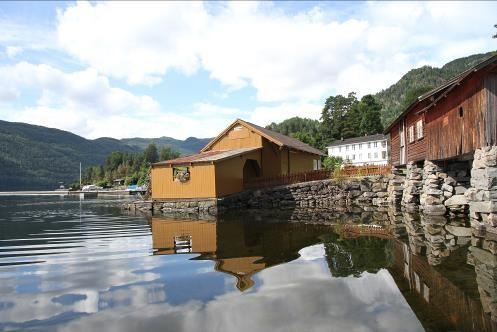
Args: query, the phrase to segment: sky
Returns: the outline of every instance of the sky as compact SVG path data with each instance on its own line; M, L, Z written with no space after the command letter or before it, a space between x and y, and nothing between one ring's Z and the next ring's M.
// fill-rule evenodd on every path
M497 2L151 2L0 2L0 119L63 129L91 139L101 137L155 137L166 136L182 139L189 137L213 137L238 117L263 126L295 116L318 119L327 96L355 91L359 96L380 91L399 80L410 69L425 65L440 66L456 58L497 49L497 40L491 38L495 31Z

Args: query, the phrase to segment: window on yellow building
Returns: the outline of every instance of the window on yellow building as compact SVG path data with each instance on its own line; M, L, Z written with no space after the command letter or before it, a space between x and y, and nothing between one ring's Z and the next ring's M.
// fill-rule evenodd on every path
M190 174L189 167L173 167L173 180L175 181L182 182L186 182L190 180Z

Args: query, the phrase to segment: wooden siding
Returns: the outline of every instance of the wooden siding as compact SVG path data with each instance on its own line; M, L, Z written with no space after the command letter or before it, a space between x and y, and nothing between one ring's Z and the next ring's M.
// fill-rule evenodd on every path
M214 222L202 221L191 221L171 220L160 218L152 218L151 225L153 248L159 250L159 254L175 254L174 245L174 238L177 236L191 236L191 250L195 253L200 253L215 252L217 248L216 223Z
M170 167L156 167L152 168L152 199L156 200L165 199L188 198L212 198L216 196L215 179L215 165L207 164L205 165L195 165L189 166L190 174L190 180L184 183L173 180L173 169Z
M261 150L257 151L254 151L250 153L233 158L225 160L215 164L215 177L216 197L222 197L234 193L239 192L243 190L243 170L245 163L248 159L256 160L260 168L261 163L260 159L261 155Z
M491 73L485 78L484 85L486 97L486 120L485 133L486 139L485 141L487 145L497 145L497 73Z
M495 68L491 67L477 72L471 77L447 93L446 97L440 100L425 112L420 112L432 102L428 99L419 103L404 116L406 123L406 143L407 155L406 162L416 162L424 160L444 160L471 153L475 150L484 146L497 144L497 76ZM391 164L395 166L400 165L400 154L399 123L390 129L391 145ZM409 128L412 124L415 129L416 121L424 118L424 138L409 144Z
M400 126L397 122L392 128L390 132L390 145L391 149L390 162L391 165L396 166L400 165L400 139L399 130Z
M242 148L249 147L262 147L262 137L258 134L252 131L245 127L236 126L229 131L219 140L208 149L208 151L215 150L226 150ZM234 129L238 127L242 127L238 130Z
M282 174L282 154L286 152L286 150L280 148L275 144L264 138L262 140L263 147L262 152L262 176L277 176Z
M303 152L295 151L290 151L289 158L290 156L290 173L300 172L304 172L313 170L314 165L313 160L319 160L320 158L319 156ZM281 174L287 174L286 172Z
M421 103L406 115L406 125L405 129L406 135L406 141L407 155L406 162L415 162L423 160L426 158L426 126L424 116L424 114L416 114L424 105L424 103ZM423 121L423 138L418 140L416 137L416 124L419 120ZM414 128L414 141L409 143L409 129L412 125Z
M426 116L427 122L427 138L429 142L428 147L427 159L432 160L446 159L472 152L476 149L485 146L485 125L486 97L482 81L482 74L474 76L452 91L449 95L427 112ZM461 107L463 114L461 118L460 114Z

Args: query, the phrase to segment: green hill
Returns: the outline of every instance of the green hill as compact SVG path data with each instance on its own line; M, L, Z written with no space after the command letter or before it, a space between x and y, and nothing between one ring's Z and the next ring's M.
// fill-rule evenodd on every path
M493 54L492 52L481 54L476 54L451 61L440 68L428 66L425 66L411 70L402 77L399 81L388 88L379 92L375 96L383 106L381 113L383 125L386 127L392 121L402 112L405 105L405 101L406 95L415 90L421 91L424 89L434 88Z
M101 138L94 140L89 140L66 131L21 123L0 121L0 191L11 190L30 190L55 189L60 181L67 183L72 181L79 176L79 162L83 163L83 167L103 162L108 154L114 151L136 151L137 149L124 144L118 140L110 138Z
M9 122L0 120L0 191L19 190L51 190L57 188L59 181L70 183L79 177L79 163L81 162L84 168L93 165L102 164L110 153L114 151L131 152L137 152L146 148L148 144L154 142L158 146L167 145L184 154L197 152L207 143L208 139L189 138L183 141L165 137L154 139L142 139L138 138L118 140L108 137L89 140L66 131L22 123Z
M185 140L179 140L169 137L164 137L157 138L131 138L121 139L121 142L130 146L143 150L151 143L154 143L157 147L159 149L164 146L168 146L184 155L192 154L196 153L208 143L212 138L200 138L190 137Z

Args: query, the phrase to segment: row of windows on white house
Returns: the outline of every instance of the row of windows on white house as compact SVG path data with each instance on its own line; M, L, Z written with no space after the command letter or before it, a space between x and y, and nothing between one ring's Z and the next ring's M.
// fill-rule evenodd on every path
M349 148L351 148L351 150L356 150L356 146L360 151L363 147L363 145L366 146L366 143L360 143L358 144L353 144L349 145L341 146L338 147L338 152L341 152L343 146L345 149L345 151L349 151ZM373 144L374 149L375 148L378 147L378 143L380 142L372 142L374 143L369 142L368 144L367 142L367 148L370 149ZM385 148L387 143L385 142L387 141L381 141L381 147Z
M413 143L416 140L423 138L423 122L422 120L418 120L415 125L416 126L412 125L408 127L408 141L409 143Z
M378 159L378 152L373 152L375 153L368 153L368 157L367 158L371 160L373 155L373 159ZM347 155L345 156L345 160L351 160L351 161L355 160L356 155L354 154L350 154L352 155ZM385 151L381 151L382 159L386 159L387 157L387 152ZM362 158L362 153L359 153L357 156L358 156L358 160L361 160Z

